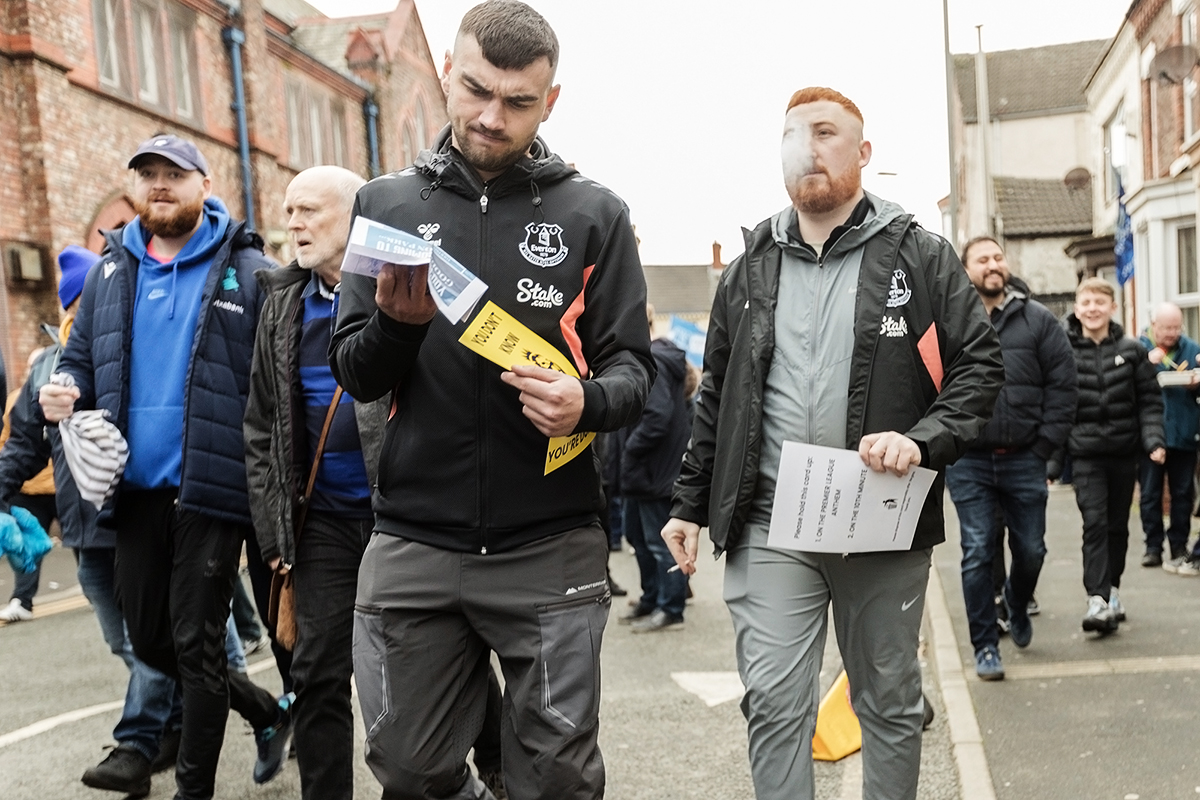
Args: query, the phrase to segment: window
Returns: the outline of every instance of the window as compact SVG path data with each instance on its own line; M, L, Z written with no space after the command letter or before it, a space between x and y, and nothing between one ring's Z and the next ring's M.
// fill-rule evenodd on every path
M123 0L97 0L94 4L94 25L97 53L97 68L101 85L109 89L120 90L127 88L122 68L125 49L124 41L125 21Z
M347 167L349 160L346 144L346 117L344 103L340 100L333 100L327 93L289 77L285 83L285 92L289 148L289 163L293 168L302 169L316 165L331 164Z
M415 140L411 124L405 124L402 130L402 158L405 164L409 165L413 164L418 151L416 147Z
M1103 127L1105 168L1104 169L1106 198L1110 200L1116 199L1117 186L1120 181L1126 157L1126 129L1124 121L1124 114L1123 103L1121 103Z
M1195 225L1182 225L1176 229L1178 277L1177 284L1179 294L1189 294L1196 293L1200 288L1197 271L1196 230Z
M194 12L173 0L92 0L98 75L101 86L161 112L189 121L199 121L198 86ZM132 48L126 41L126 18L132 22L128 32L132 37Z

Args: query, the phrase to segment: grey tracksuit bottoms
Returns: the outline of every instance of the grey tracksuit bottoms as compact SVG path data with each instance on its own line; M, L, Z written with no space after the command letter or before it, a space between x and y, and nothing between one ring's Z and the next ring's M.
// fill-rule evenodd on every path
M723 594L734 623L739 670L746 690L741 706L748 721L750 763L757 800L810 800L815 796L811 745L820 697L818 681L826 635L828 607L832 604L836 636L849 679L852 702L863 731L863 800L915 800L920 763L923 703L917 648L932 550L851 555L803 553L767 548L765 526L749 525L741 543L728 552Z
M360 570L354 622L354 671L367 734L366 761L383 787L383 800L491 800L492 796L469 771L465 760L484 723L491 650L497 653L506 682L501 725L501 751L506 788L512 800L600 800L604 792L604 768L597 742L600 693L600 647L611 601L606 578L607 538L598 524L571 530L507 552L484 555L443 550L385 534L374 534L364 554Z

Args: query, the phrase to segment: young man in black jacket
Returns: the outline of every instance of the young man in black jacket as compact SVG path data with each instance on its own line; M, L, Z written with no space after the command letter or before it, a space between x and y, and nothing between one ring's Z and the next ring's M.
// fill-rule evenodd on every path
M963 250L963 264L999 336L1005 367L1005 380L992 417L962 459L946 469L946 485L958 514L962 548L962 582L977 673L984 681L1004 678L998 643L997 612L993 591L993 560L1003 544L998 535L997 511L1002 513L1012 555L1012 567L1003 591L1013 643L1022 648L1030 644L1033 627L1026 609L1035 590L1045 554L1046 466L1050 457L1065 442L1075 411L1077 388L1075 361L1065 331L1050 311L1013 285L1002 247L991 237L983 236L970 240Z
M860 173L872 156L859 109L838 91L814 86L793 95L785 117L783 143L784 180L793 204L746 234L746 252L723 272L713 306L693 430L664 535L684 573L695 572L700 528L707 524L716 553L726 552L724 597L733 617L749 732L751 767L757 800L809 800L815 795L811 743L816 721L819 668L830 604L854 705L863 731L863 800L916 798L923 718L918 638L933 545L944 540L941 478L937 478L922 507L910 551L831 554L776 549L766 545L784 440L857 451L865 467L904 476L915 465L940 471L961 455L987 420L1004 377L998 338L949 243L920 229L898 206L863 192Z
M536 137L560 92L554 81L558 42L548 23L524 3L494 0L468 11L442 73L450 126L412 168L372 181L359 192L354 213L432 240L489 285L488 298L568 358L581 379L550 369L517 365L505 372L459 343L464 327L439 315L427 287L427 267L384 266L376 279L345 271L331 352L334 375L357 400L392 397L373 503L376 530L363 556L355 608L354 672L368 730L367 760L388 797L491 798L465 767L465 755L482 724L490 650L498 655L506 680L502 746L505 782L512 796L534 800L596 800L604 794L604 770L598 747L599 651L610 602L605 570L609 544L598 521L600 482L590 450L547 472L547 438L618 429L637 420L654 374L645 317L645 286L627 209L613 193L579 176Z
M1162 464L1166 459L1162 395L1145 348L1135 339L1125 336L1123 328L1111 318L1116 309L1114 287L1102 278L1088 278L1078 285L1074 313L1067 320L1067 330L1078 368L1079 391L1076 418L1067 440L1077 503L1083 519L1083 583L1088 596L1087 610L1082 622L1083 630L1106 634L1115 631L1126 613L1118 591L1124 568L1129 535L1129 510L1141 456L1145 453L1153 463ZM1051 469L1052 478L1060 472L1061 455Z

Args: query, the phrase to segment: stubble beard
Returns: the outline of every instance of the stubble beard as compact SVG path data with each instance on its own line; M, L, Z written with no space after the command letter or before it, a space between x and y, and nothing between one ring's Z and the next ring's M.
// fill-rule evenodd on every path
M154 236L166 239L178 238L194 231L204 207L204 199L200 197L192 201L178 203L172 211L162 214L155 212L150 202L133 201L134 209L138 214L142 227Z
M810 214L824 214L835 210L854 198L861 189L861 167L856 162L838 177L831 176L827 171L822 171L826 181L805 180L810 176L787 176L786 187L794 205L800 211Z
M515 143L509 138L507 147L499 151L476 147L469 138L469 128L465 123L454 122L452 126L457 147L467 162L480 173L502 173L517 162L528 151L533 139L523 144Z

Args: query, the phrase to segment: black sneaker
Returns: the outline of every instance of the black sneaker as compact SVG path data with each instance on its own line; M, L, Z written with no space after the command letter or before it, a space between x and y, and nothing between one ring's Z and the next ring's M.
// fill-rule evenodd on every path
M655 610L653 606L649 607L639 604L635 605L628 611L618 617L618 624L630 624L637 620L640 620L651 615Z
M175 767L178 755L182 731L177 729L163 734L159 744L159 753L150 765L151 773L155 774Z
M1163 563L1163 560L1161 551L1147 550L1144 554L1140 562L1142 567L1161 567Z
M633 633L647 633L668 630L682 630L684 626L684 621L682 617L673 617L662 609L656 609L648 616L631 624Z
M86 770L81 779L84 784L91 788L121 792L136 797L141 797L149 794L151 786L150 760L133 746L121 744L114 748L104 760L97 765Z
M254 732L257 748L257 757L253 772L253 779L256 784L264 784L276 777L282 769L287 757L289 741L292 727L291 706L295 696L289 693L282 696L278 701L280 710L276 723L264 729Z

